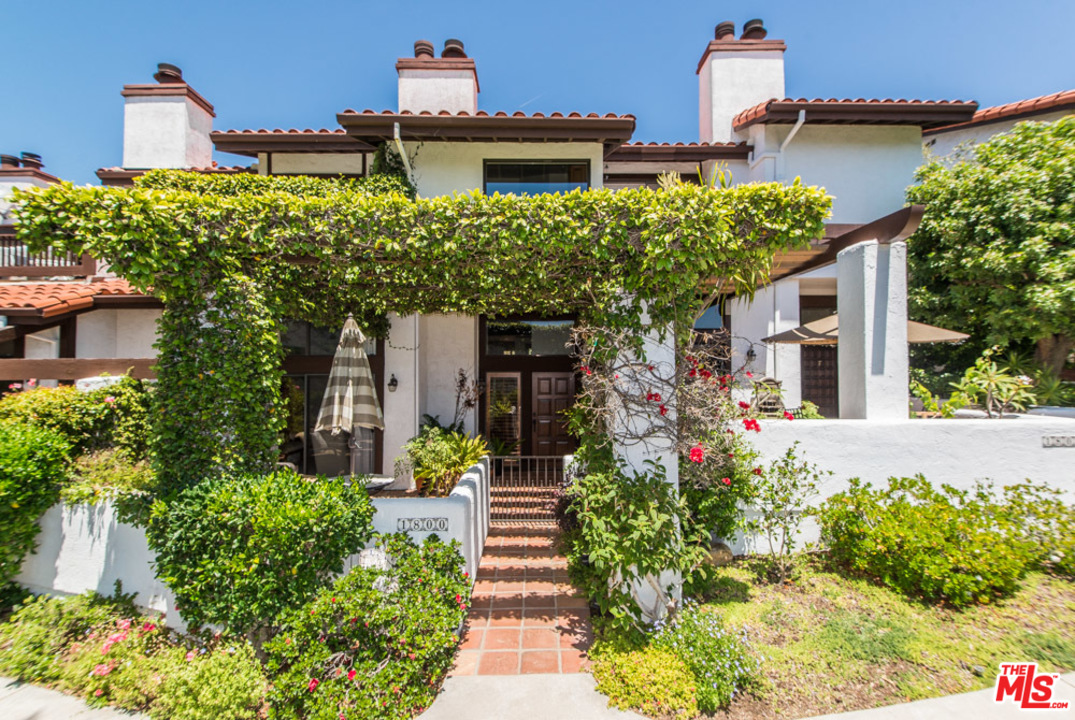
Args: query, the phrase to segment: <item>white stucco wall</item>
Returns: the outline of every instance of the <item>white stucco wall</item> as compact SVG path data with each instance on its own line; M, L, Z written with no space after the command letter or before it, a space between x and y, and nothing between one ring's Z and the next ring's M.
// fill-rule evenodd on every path
M405 147L412 161L419 195L426 198L455 193L466 193L483 187L483 160L543 160L548 159L571 160L589 160L591 187L603 187L603 147L601 143L418 143L406 142Z
M123 167L128 168L173 168L206 167L212 164L212 146L209 135L212 129L212 116L204 109L185 96L171 96L131 97L125 98Z
M796 345L768 345L761 343L762 338L797 327L801 324L799 310L799 281L795 278L785 278L758 290L752 301L737 297L730 304L733 357L733 368L738 368L746 362L746 356L752 342L757 357L754 362L746 365L745 369L754 373L756 377L769 376L781 381L784 402L787 407L798 407L801 403L801 373L800 348Z
M419 407L421 384L419 361L419 320L417 315L401 316L389 312L390 332L385 345L384 369L386 389L382 411L384 415L385 428L383 438L384 474L393 474L395 460L403 454L402 446L418 433ZM411 476L398 477L394 487L407 488L411 486ZM396 391L388 391L387 384L394 375L398 384Z
M372 160L371 156L364 167L363 160L363 153L272 153L271 168L273 174L336 174L361 175ZM260 164L268 168L269 163L264 161Z
M1051 122L1072 114L1071 111L1061 111L1043 114L1027 118L1014 119L979 125L924 136L923 140L924 146L929 154L938 157L948 156L961 144L966 142L973 143L982 142L997 134L1008 132L1018 123L1023 121L1046 122Z
M1043 447L1043 437L1075 437L1075 420L1024 416L1012 419L996 420L957 419L903 420L887 422L859 420L762 420L760 433L750 433L750 441L761 456L758 462L766 464L780 457L798 440L797 456L833 474L824 478L812 503L817 505L833 494L845 490L853 476L884 488L889 477L907 477L921 473L935 486L945 483L960 489L970 489L977 480L991 480L998 488L1029 479L1062 490L1066 502L1075 503L1075 447ZM804 522L801 542L815 542L818 537L818 527L812 520ZM754 539L738 538L732 550L763 549Z
M478 364L478 321L476 317L455 314L447 315L426 315L420 317L420 385L422 389L418 415L427 414L438 416L442 424L450 423L455 413L456 391L455 384L459 369L464 369L472 382L476 379ZM473 434L477 432L476 411L471 411L466 415L464 423L467 432Z
M784 151L782 160L772 170L787 183L799 176L805 184L823 187L834 198L831 223L867 223L904 207L906 188L914 182L914 172L923 162L920 128L910 126L869 127L865 126L814 126L808 122L799 131ZM791 129L790 125L766 126L766 145L771 151L777 148ZM759 156L763 150L756 146L754 155ZM772 179L754 175L753 180ZM763 169L759 165L755 175Z
M76 357L83 358L151 358L157 355L153 346L157 338L157 324L161 315L161 309L101 309L77 316Z
M437 113L444 111L454 114L465 112L474 115L477 111L478 84L474 70L444 70L399 69L398 86L398 107L400 112L407 111L417 113L426 112Z
M785 97L783 51L754 51L720 51L711 53L699 73L699 137L702 142L726 142L739 140L732 128L732 120L739 113L769 99Z
M25 189L34 187L47 188L52 184L38 178L29 177L23 178L8 178L0 178L0 222L6 223L11 221L9 214L11 206L10 197L15 189Z

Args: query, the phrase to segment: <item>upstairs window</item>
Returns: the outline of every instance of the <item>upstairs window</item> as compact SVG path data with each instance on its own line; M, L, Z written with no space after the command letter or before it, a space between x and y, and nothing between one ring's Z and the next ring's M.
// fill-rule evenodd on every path
M586 190L590 187L590 167L588 161L512 161L486 160L484 170L484 192L491 195L495 193L525 195L566 192L579 188Z

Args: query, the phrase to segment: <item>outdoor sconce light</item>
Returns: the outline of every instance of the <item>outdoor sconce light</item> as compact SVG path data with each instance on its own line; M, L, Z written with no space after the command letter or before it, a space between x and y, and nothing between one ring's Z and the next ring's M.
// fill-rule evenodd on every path
M752 363L757 359L757 355L753 347L750 347L746 354L746 359L748 363Z
M392 374L387 384L388 392L395 392L397 389L399 384L396 375Z

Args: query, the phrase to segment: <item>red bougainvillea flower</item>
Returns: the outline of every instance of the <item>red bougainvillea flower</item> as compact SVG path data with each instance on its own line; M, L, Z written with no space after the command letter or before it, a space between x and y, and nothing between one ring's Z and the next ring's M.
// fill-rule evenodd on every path
M152 631L156 629L156 625L152 623L147 622L142 626L142 631L147 633Z
M357 671L353 669L348 672L347 676L348 680L353 681L357 675Z
M656 369L655 368L653 365L649 365L648 368L649 371L652 372Z
M95 697L99 697L103 694L103 690L101 689L97 689L94 693Z
M701 445L698 445L690 450L689 458L692 462L699 463L703 462L704 458L704 451Z
M688 376L692 378L696 377L697 373L697 370L693 369L691 369L688 374Z
M712 377L712 373L709 370L703 369L699 372L704 379L708 379Z
M661 416L663 416L667 415L668 410L666 406L662 404L662 405L659 406L659 412Z
M760 427L756 419L751 418L747 418L743 420L744 428L748 430L752 430L756 432L760 432Z
M746 410L750 408L750 404L744 401L738 401L738 406L742 409Z
M725 478L722 478L722 482L726 485L730 485L731 483L731 479L727 477L723 477Z
M317 678L314 678L309 681L308 688L308 692L314 692L320 683Z
M753 378L753 373L749 371L748 371L744 374L749 378Z
M592 375L592 370L587 366L582 367L584 373L589 376L590 375Z
M761 467L756 467L753 469L753 473L760 476L762 474L762 470Z
M790 421L794 419L794 415L793 414L786 410L782 413L786 419Z

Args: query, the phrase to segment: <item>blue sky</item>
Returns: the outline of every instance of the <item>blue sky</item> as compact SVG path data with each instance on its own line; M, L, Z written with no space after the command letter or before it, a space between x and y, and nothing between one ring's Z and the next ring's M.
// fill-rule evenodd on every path
M271 127L335 127L335 113L345 108L395 108L396 95L395 58L411 55L414 40L430 39L439 50L447 37L460 38L478 65L482 110L568 111L632 113L638 118L635 140L686 141L697 140L697 62L718 21L763 18L772 38L786 40L786 85L789 96L904 97L977 100L988 106L1075 87L1075 3L1071 0L1027 0L1016 5L996 0L805 1L745 0L741 2L561 0L390 1L171 0L0 0L3 56L0 73L0 153L42 153L48 171L75 182L95 182L94 169L122 162L122 84L150 82L157 62L178 63L189 83L217 107L216 129ZM244 157L217 155L222 164L248 163Z

